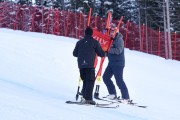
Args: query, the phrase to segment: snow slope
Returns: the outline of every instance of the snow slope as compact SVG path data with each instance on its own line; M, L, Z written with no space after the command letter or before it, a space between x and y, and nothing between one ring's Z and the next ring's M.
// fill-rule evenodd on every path
M76 39L45 34L16 31L0 28L0 104L0 120L76 120L143 120L180 120L179 112L180 104L180 86L180 73L179 75L180 67L180 61L168 60L155 56L127 49L125 50L126 60L126 66L124 72L124 79L128 87L132 99L140 104L149 106L147 109L139 108L120 104L120 107L116 109L107 109L97 108L93 106L82 106L65 104L65 100L75 100L78 83L79 72L77 66L77 60L72 56L72 52L77 41ZM100 96L104 96L108 94L107 89L102 81L100 89ZM108 61L106 59L103 70L106 66ZM118 95L121 95L118 89L117 87ZM102 102L95 100L99 103Z

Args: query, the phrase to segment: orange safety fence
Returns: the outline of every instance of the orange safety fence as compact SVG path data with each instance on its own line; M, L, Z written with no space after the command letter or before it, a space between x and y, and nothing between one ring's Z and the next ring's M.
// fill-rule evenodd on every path
M106 18L101 18L96 15L90 18L86 15L81 12L63 11L58 10L58 9L42 7L38 6L31 6L21 5L10 2L0 2L0 28L7 28L17 30L37 32L59 35L60 36L65 36L79 39L84 36L84 31L87 25L88 24L94 29L98 31L103 33L105 29L106 25ZM125 43L125 47L130 49L152 54L166 58L166 54L170 51L165 50L166 45L165 44L164 31L157 31L150 28L145 25L138 25L132 22L127 21L123 21L123 22L120 26L119 31L123 34ZM172 55L172 59L180 61L180 33L173 32L175 33L171 33L171 41ZM118 24L118 20L113 20L112 23ZM90 19L91 23L87 23L88 19Z

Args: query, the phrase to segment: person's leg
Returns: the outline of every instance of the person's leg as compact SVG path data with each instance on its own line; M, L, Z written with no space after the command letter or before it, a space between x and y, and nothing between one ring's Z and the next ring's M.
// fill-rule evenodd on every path
M93 92L94 85L95 81L95 69L93 68L87 68L86 71L86 98L84 99L89 100L93 100L92 96Z
M84 100L86 97L86 72L84 68L82 69L80 69L80 76L83 82L82 91L81 92L83 96Z
M111 66L107 66L107 68L106 68L104 73L103 76L103 80L108 90L109 94L115 94L116 96L116 92L115 87L111 79L113 75L113 72Z
M113 69L114 76L116 80L116 83L119 88L121 92L123 100L124 99L131 99L129 97L129 93L126 85L123 79L123 71L124 67L122 66L113 66L112 70Z

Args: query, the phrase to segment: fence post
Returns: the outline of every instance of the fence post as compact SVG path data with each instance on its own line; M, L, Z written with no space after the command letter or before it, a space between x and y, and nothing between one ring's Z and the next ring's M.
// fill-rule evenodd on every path
M18 10L16 11L16 15L14 23L13 22L14 28L12 29L16 30L17 28L17 23L18 19L17 21L18 17L19 19L18 14L20 10L20 5L18 3L17 7L18 5Z
M174 40L174 59L176 59L176 33L175 31Z
M141 39L142 37L141 46L141 51L144 51L144 44L143 46L144 42L144 23L143 25L142 31L142 35Z
M62 15L63 13L63 21L64 23L63 22L64 32L64 36L67 36L66 31L66 11L63 10Z
M35 31L34 28L35 30L34 22L35 24L34 17L35 19L36 6L32 8L33 10L32 16L31 27L31 32L35 32Z
M160 56L160 28L159 26L158 38L158 56Z
M166 4L166 8L167 12L166 15L167 13L167 24L168 38L168 47L169 55L169 59L172 59L172 50L171 41L172 43L171 39L170 26L170 22L169 9L169 0L165 0Z
M1 22L2 24L1 20L2 20L3 8L3 4L2 6L2 10L0 14L0 24ZM0 25L1 28L1 24ZM0 4L1 4L1 3L0 2Z
M48 12L48 17L46 27L46 32L48 35L49 29L49 24L50 20L51 8L50 8Z
M69 37L69 32L68 34L69 28L67 27L69 27L68 23L69 25L69 21L70 11L68 11L67 20L66 19L67 23L66 21L66 27L65 36Z
M125 44L125 49L127 47L127 43L128 33L129 23L129 19L127 23L126 33Z
M78 34L77 36L78 33L77 28L77 11L75 11L75 38L78 38Z
M0 14L0 24L1 22L0 27L2 27L2 19L4 11L4 3L5 2L1 3L0 4L2 4L2 10Z
M164 44L165 48L165 58L168 59L168 52L167 39L167 34L166 30L167 26L166 23L167 25L166 18L166 7L165 0L163 0L163 12L164 26L164 42L165 46Z
M80 17L79 21L78 34L78 39L80 39L80 35L81 25L82 16L82 12L80 10Z
M42 9L41 7L42 11L42 14L41 12L42 16L42 21L41 28L42 26L41 30L42 34L44 30L44 26L43 28L44 24L44 7L42 5Z
M53 34L58 35L59 35L59 15L58 11L59 11L56 7L53 12L54 14L54 21L53 30Z

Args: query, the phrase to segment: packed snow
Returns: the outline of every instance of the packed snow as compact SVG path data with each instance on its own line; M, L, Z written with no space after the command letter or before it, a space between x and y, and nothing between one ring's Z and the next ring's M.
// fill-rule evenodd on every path
M105 108L98 108L94 106L70 105L64 102L68 100L75 100L75 96L77 91L79 75L79 71L77 65L77 58L73 57L72 53L76 43L77 39L40 33L26 32L0 28L0 105L0 120L180 120L179 112L180 106L180 73L180 61L169 60L156 56L127 49L125 49L126 64L124 72L124 79L128 87L131 99L141 105L147 105L149 108L140 108L123 104L119 104L119 107L115 109ZM100 97L108 95L107 90L102 80L100 88ZM103 67L103 73L108 62L107 58ZM119 96L121 95L118 88L116 86ZM99 103L103 101L94 100ZM114 82L115 83L114 78L112 78Z

